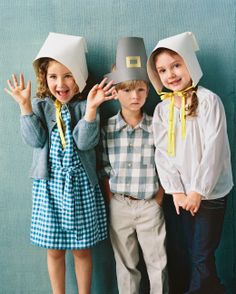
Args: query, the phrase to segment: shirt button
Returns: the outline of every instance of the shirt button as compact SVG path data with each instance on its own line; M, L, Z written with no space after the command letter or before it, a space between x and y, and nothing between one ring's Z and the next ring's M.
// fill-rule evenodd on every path
M131 167L133 165L130 163L128 163L128 167Z

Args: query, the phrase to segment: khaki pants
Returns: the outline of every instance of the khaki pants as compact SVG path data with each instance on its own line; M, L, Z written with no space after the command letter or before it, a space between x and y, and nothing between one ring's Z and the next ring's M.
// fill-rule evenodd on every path
M138 242L142 250L150 282L150 294L159 294L168 293L167 279L166 258L166 253L164 244L166 235L164 218L162 209L157 203L155 199L145 200L133 200L118 194L115 194L111 200L110 205L110 235L116 262L116 268L119 294L138 294L140 281L141 278L140 273L136 268L139 260Z

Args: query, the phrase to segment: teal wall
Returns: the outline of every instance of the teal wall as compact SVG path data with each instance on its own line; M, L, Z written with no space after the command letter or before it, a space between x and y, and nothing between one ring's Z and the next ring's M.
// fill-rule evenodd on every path
M92 72L99 77L108 72L115 57L115 49L118 38L125 36L140 36L144 38L148 54L155 45L158 39L186 31L193 31L197 37L201 50L198 55L204 74L201 83L220 95L225 106L228 123L228 131L231 145L233 167L235 163L235 106L236 102L235 83L236 79L235 48L236 31L235 22L235 16L236 0L230 0L130 0L126 1L116 0L73 0L67 1L53 0L49 1L43 0L36 1L24 0L0 0L0 38L1 42L0 55L0 294L41 294L50 293L50 288L47 272L45 250L30 245L29 238L31 207L31 181L28 177L28 172L31 162L32 150L23 144L19 131L19 111L18 106L2 89L7 86L6 81L13 72L18 74L23 71L27 79L35 81L31 63L45 39L50 31L84 36L88 44L88 64ZM222 240L217 255L217 263L220 276L227 288L228 293L236 293L236 251L236 209L235 190L229 198ZM114 262L110 243L106 241L98 246L93 250L94 266L92 294L112 294L117 292L114 269ZM76 293L76 287L71 255L68 255L67 293L71 294ZM103 115L107 117L117 110L117 105L109 102L103 109ZM158 100L152 90L147 107L151 113Z

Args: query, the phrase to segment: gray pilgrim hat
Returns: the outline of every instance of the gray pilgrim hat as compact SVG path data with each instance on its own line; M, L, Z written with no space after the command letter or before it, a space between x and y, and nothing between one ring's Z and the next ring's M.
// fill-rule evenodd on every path
M144 43L143 38L137 37L124 37L126 38L121 38L118 42L116 54L116 62L114 71L105 75L108 79L108 82L113 80L113 84L117 84L123 82L131 80L140 80L149 81L147 73L146 65L147 61L147 57Z

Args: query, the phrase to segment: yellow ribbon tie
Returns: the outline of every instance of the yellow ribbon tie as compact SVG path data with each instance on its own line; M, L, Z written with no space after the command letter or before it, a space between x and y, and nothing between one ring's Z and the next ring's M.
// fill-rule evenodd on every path
M66 145L65 134L64 136L65 128L64 124L61 114L61 107L62 105L60 101L56 100L54 104L56 112L56 120L59 133L61 141L61 142L63 149L64 149Z
M171 96L170 101L168 123L168 152L169 156L174 156L175 154L175 135L174 118L174 97L172 94L172 98Z
M187 91L194 87L192 86L191 86L186 89L182 91L170 92L162 92L158 93L161 97L160 96L161 100L170 99L169 109L168 124L168 144L167 151L169 156L175 156L175 136L174 117L174 97L175 95L181 97L181 113L180 117L181 121L181 131L182 139L184 139L186 135L186 115L185 111L186 95Z
M182 139L184 139L186 135L186 118L185 105L186 101L185 96L186 93L180 92L176 92L175 94L180 97L181 97L181 112L180 116L181 124L181 133Z

